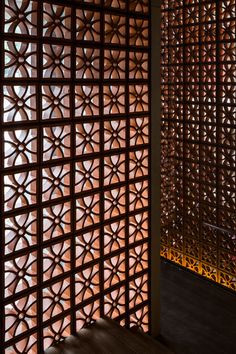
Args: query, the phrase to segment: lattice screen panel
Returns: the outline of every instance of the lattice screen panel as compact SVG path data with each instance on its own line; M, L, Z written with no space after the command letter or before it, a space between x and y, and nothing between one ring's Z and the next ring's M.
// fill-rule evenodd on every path
M236 24L236 6L234 0L212 1L164 0L162 6L162 256L198 273L235 291L236 287L236 176L235 172L236 164Z
M149 148L150 107L149 103L150 25L149 0L110 0L64 1L2 0L1 5L1 56L0 60L1 74L0 96L1 130L1 269L1 311L0 344L6 354L25 353L42 353L45 348L77 331L86 324L104 315L114 318L127 327L134 324L149 331L149 251L150 171Z

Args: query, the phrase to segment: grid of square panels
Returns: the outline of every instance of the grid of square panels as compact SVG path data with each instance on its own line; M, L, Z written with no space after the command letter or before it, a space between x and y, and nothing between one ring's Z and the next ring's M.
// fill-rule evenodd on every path
M1 253L1 287L1 345L7 354L24 353L42 353L45 349L105 314L124 325L139 325L144 331L149 331L149 254L150 168L149 151L150 111L149 78L150 54L150 17L148 0L115 1L111 0L63 1L3 0L1 15L1 126L1 227L3 231Z
M236 160L235 148L236 136L235 125L236 102L235 67L236 63L235 46L235 22L236 6L234 0L209 1L165 0L162 5L162 199L162 256L194 271L235 291L236 287L236 242L235 235L236 223L235 214L236 200L235 196L236 190L235 164Z

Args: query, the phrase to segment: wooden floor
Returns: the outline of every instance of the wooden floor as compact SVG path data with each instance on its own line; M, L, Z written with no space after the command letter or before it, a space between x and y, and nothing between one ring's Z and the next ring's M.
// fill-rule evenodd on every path
M217 285L211 283L185 270L180 270L177 266L167 263L162 262L161 269L161 303L162 307L161 314L161 340L171 348L177 354L236 354L236 294L232 294Z
M78 335L68 337L65 341L60 343L56 346L47 350L45 354L173 354L160 343L156 340L134 329L132 330L128 330L120 326L116 322L106 319L100 319L87 328L79 331Z
M157 342L150 337L136 331L127 330L119 326L112 321L104 319L100 319L89 328L81 330L77 336L72 336L57 346L46 351L46 354L171 354L167 347L175 354L236 354L236 294L233 294L214 284L212 284L203 279L168 262L162 262L161 269L161 334ZM160 342L165 345L163 347Z

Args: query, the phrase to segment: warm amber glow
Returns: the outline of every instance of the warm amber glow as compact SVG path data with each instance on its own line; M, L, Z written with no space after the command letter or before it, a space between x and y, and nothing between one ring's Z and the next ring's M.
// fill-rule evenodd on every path
M235 49L235 19L236 9L234 0L204 2L174 1L164 0L162 4L162 144L162 198L161 202L162 242L162 256L227 287L236 292L235 231L236 227L235 210L235 173L236 161L235 144L236 140L235 129L235 105L236 101L235 80L235 64L236 60Z

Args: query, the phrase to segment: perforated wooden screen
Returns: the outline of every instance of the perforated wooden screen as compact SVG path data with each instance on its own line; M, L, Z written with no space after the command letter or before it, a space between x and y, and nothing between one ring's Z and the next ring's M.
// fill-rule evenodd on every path
M20 353L42 353L45 348L79 330L83 325L103 315L118 319L122 325L135 324L148 331L149 319L149 208L149 126L150 122L149 93L149 54L150 20L148 0L71 0L59 1L2 0L0 9L1 43L1 118L1 256L1 346L7 354Z
M236 6L234 0L212 1L164 0L162 6L162 200L162 252L163 256L231 289L236 290L236 175L235 171L236 165L236 81Z

